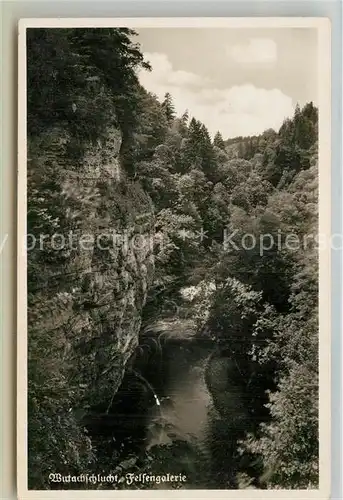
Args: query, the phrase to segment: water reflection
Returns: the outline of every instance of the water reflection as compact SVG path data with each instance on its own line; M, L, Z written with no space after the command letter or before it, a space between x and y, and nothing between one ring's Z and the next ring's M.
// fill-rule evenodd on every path
M188 479L183 488L205 488L216 489L237 488L236 479L237 467L241 459L237 453L237 441L242 433L242 428L230 424L227 418L223 419L214 408L212 395L206 382L206 365L213 351L213 346L191 337L167 335L165 330L163 335L153 342L159 348L150 350L149 356L137 358L124 378L121 388L113 401L112 407L105 420L112 433L111 443L106 453L111 449L117 461L129 459L136 456L140 457L135 463L135 467L141 467L146 471L148 462L149 472L156 474L186 474ZM227 373L218 371L218 384L227 385ZM235 406L231 404L232 422L235 422ZM153 486L159 488L170 487L163 484Z

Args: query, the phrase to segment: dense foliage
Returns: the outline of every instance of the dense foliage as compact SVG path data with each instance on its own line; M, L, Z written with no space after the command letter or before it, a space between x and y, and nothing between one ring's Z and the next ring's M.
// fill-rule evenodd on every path
M180 117L176 116L172 96L167 94L162 102L139 85L135 69L148 66L139 49L132 41L134 33L127 29L33 29L28 31L28 127L30 166L29 171L28 232L34 234L85 227L96 232L99 222L91 208L96 205L105 220L108 211L124 224L149 211L154 211L154 243L155 271L141 319L145 326L164 314L168 303L184 305L181 289L192 286L199 291L192 305L200 337L210 339L219 352L229 352L242 377L233 369L227 373L230 383L244 395L243 422L234 424L227 408L221 414L222 423L230 429L237 424L236 451L257 465L249 469L247 481L268 488L305 488L318 485L318 289L316 236L317 232L317 110L311 102L301 109L297 105L293 119L286 120L279 131L268 130L260 136L224 140L220 132L212 139L205 125L186 112ZM73 333L82 343L82 331L71 324L63 334L57 329L67 308L78 308L80 277L77 272L67 273L73 250L61 251L48 250L29 253L29 475L31 487L45 488L50 471L83 472L99 467L96 449L75 416L74 410L85 404L84 384L94 363L80 353L78 359L69 359L67 354ZM62 166L82 176L92 147L107 152L109 130L121 133L120 166L123 177L119 183L103 184L90 193L74 186L68 193L61 186ZM112 338L106 329L106 318L99 318L104 337L110 343ZM56 280L54 269L59 265L64 266L63 282ZM106 360L97 355L95 361L106 371ZM247 473L238 460L236 474Z

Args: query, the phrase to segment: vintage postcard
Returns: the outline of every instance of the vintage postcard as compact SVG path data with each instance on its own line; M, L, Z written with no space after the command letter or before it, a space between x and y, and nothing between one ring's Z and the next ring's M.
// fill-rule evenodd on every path
M330 498L330 250L330 195L331 45L329 20L321 18L156 19L24 19L19 24L18 266L18 498L125 498L143 494L156 497L173 494L186 498L214 495L242 498Z

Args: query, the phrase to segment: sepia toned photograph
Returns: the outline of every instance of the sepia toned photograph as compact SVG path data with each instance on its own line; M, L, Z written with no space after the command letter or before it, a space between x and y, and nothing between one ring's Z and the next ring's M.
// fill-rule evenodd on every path
M40 490L42 499L66 489L69 499L80 489L92 493L149 490L206 490L227 490L229 494L275 498L282 489L295 498L328 498L330 457L330 331L329 254L335 242L330 238L330 32L326 19L261 19L88 20L23 20L19 30L18 356L18 475L23 499Z

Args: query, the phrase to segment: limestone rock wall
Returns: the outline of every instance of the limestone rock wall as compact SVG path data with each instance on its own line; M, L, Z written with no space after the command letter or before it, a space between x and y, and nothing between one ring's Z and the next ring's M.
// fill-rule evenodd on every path
M153 241L153 213L150 200L138 184L130 183L121 170L119 156L121 136L117 129L109 129L106 140L86 146L82 161L72 162L69 139L62 130L53 129L29 142L28 167L29 190L28 195L28 232L33 231L27 243L33 247L28 250L29 277L28 281L29 301L29 355L35 356L37 344L44 346L44 358L41 362L47 378L55 376L60 396L66 391L72 404L85 405L110 402L122 379L126 363L137 345L141 319L141 313L154 272Z

